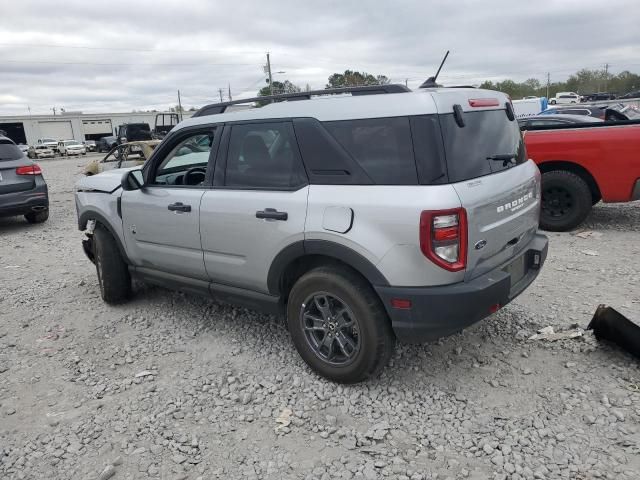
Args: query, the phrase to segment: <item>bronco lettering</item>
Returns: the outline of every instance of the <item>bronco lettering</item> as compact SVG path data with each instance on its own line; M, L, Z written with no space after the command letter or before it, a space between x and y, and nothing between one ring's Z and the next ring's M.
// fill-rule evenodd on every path
M529 192L523 196L506 203L497 207L497 212L500 213L504 212L506 210L513 212L523 207L525 202L533 198L533 192Z

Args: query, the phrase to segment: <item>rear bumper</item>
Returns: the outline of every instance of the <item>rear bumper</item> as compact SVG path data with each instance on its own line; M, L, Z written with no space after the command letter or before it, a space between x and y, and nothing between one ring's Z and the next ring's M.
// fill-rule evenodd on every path
M391 320L394 332L399 340L410 343L420 343L433 340L453 334L481 320L494 312L498 305L502 308L525 290L536 278L547 256L548 244L548 237L537 233L526 249L507 263L471 281L436 287L375 287L385 306ZM520 260L524 261L527 269L523 277L512 285L511 274L506 271L506 267ZM396 309L391 306L391 299L405 299L411 302L411 309ZM536 267L533 260L536 256L539 263Z
M30 190L0 195L0 217L23 215L32 212L47 209L49 205L48 192L47 186L42 180L36 182L36 188Z

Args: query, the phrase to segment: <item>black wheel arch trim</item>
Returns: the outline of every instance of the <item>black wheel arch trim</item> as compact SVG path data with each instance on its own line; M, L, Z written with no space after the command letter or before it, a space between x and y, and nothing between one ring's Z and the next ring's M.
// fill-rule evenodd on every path
M267 284L269 292L274 295L280 295L282 277L287 268L293 261L306 256L321 255L333 258L344 263L357 271L373 285L378 286L389 286L389 282L373 263L357 252L346 246L326 240L303 240L290 244L277 254L272 263L268 273Z
M80 216L78 220L78 226L79 230L84 231L86 228L87 222L92 219L104 226L115 240L122 257L126 264L131 265L125 250L120 238L116 233L108 220L100 213L89 211L85 211Z

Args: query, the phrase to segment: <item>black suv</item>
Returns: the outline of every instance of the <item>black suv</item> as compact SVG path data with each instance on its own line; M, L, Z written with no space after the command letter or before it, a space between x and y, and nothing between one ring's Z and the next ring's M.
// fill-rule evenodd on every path
M135 141L152 140L151 130L148 123L131 123L127 124L123 124L118 127L117 139L117 143L120 144Z

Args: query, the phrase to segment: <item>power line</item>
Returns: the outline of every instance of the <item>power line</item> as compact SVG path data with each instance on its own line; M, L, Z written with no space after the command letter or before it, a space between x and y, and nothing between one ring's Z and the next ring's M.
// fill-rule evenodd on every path
M255 63L206 63L202 62L196 63L147 63L143 62L129 63L107 63L85 62L67 62L51 61L7 60L2 60L2 62L7 63L34 64L72 65L84 65L107 66L138 66L142 65L149 66L255 66Z
M181 49L177 50L169 49L159 49L153 48L147 49L118 47L100 47L92 46L70 45L48 44L28 44L6 43L0 43L0 46L36 48L48 47L49 48L62 48L77 49L100 50L123 51L146 52L157 52L162 53L166 52L177 53L191 52L200 53L220 53L232 55L240 53L245 54L264 54L264 51L229 51L205 49Z

